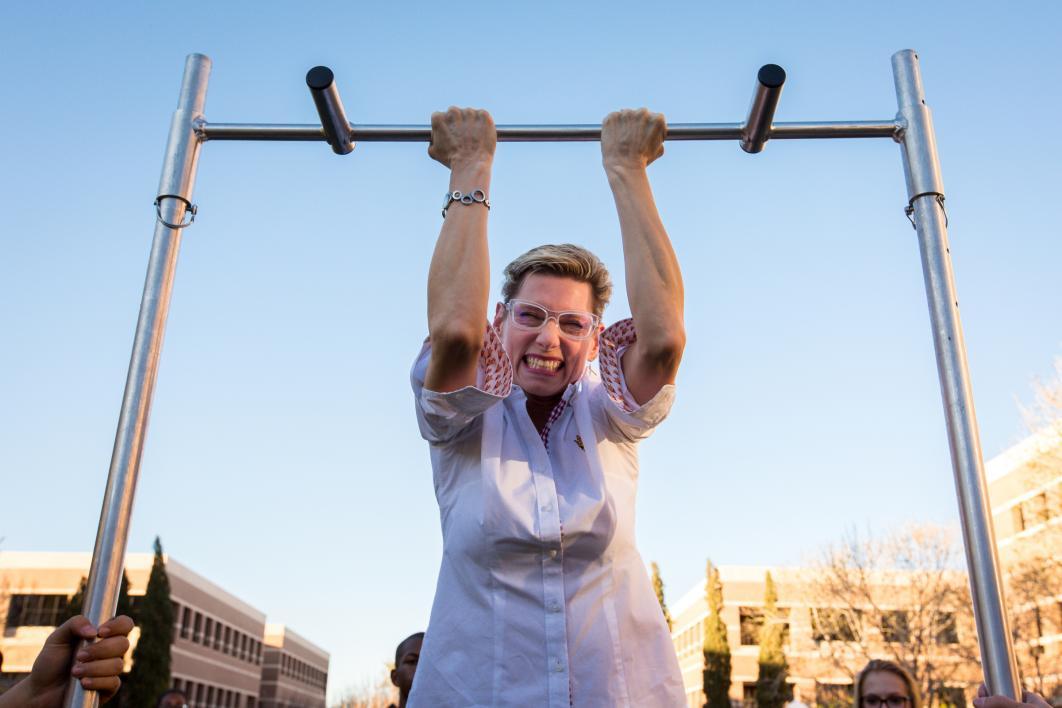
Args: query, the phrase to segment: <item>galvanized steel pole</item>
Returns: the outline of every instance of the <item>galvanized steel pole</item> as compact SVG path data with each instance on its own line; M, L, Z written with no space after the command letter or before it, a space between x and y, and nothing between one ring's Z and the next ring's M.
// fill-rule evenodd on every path
M1021 686L1006 614L991 514L949 250L943 186L930 110L926 105L917 56L913 50L902 50L891 57L902 132L900 139L909 199L908 213L917 230L958 501L976 625L986 684L991 695L1003 695L1020 701Z
M189 208L201 142L195 132L195 123L202 118L211 63L205 55L194 54L187 56L178 105L172 119L159 187L158 215L134 341L92 561L86 589L83 612L96 627L111 617L116 608L136 485L154 388L184 221ZM64 706L68 708L95 708L98 694L83 689L77 680L72 678Z

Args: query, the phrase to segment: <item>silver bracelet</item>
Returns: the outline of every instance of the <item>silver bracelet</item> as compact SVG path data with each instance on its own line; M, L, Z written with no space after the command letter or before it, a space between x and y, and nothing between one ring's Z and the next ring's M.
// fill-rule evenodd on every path
M448 209L452 203L457 202L466 205L477 204L475 203L483 204L489 212L491 206L484 190L477 188L465 194L457 190L447 193L446 200L442 209L442 217L445 218Z

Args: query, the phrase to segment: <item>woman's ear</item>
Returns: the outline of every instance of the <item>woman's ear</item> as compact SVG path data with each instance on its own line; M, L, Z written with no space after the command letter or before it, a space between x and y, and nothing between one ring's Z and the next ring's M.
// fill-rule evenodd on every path
M506 313L506 304L499 302L496 306L496 310L493 322L492 324L494 328L500 332L501 327L504 322Z
M600 335L604 332L605 328L603 324L599 324L597 333L593 337L591 347L587 357L587 362L596 360L599 352L600 342Z

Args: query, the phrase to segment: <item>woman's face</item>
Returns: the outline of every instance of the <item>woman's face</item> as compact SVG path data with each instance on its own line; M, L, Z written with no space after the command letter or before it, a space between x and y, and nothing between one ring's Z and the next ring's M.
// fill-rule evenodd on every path
M503 304L498 304L494 325L500 332L504 348L512 363L515 383L528 394L543 397L556 395L581 376L587 362L596 358L598 347L597 332L584 340L574 340L563 335L556 320L551 318L541 330L531 331L514 327ZM525 277L514 298L535 303L553 312L572 311L593 312L593 299L591 287L588 283L546 274L532 274Z
M874 671L865 677L862 683L861 705L855 708L911 708L911 698L905 682L902 678L889 671Z

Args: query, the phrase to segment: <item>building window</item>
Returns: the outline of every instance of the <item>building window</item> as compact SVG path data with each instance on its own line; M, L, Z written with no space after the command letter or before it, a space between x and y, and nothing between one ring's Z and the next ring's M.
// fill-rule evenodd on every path
M194 617L192 641L197 643L201 642L203 617L200 612L196 611Z
M896 643L905 643L909 641L910 635L909 614L905 611L900 611L883 611L881 618L881 628L882 637L885 642Z
M852 694L853 688L852 684L842 684L822 683L816 682L816 702L819 708L849 708L852 704Z
M936 643L940 644L958 644L958 633L955 614L950 612L946 613L937 613Z
M222 644L222 652L229 655L231 648L230 644L231 636L231 629L227 624L224 628Z
M742 705L748 708L753 708L757 705L756 700L756 690L757 684L754 682L744 682L742 685Z
M741 645L758 645L760 633L764 622L764 618L762 610L757 608L743 607L739 607L740 629L740 635Z
M52 627L57 626L66 618L62 617L67 603L67 596L60 594L15 594L10 596L6 625L8 629L25 626L35 626Z
M221 640L222 636L222 626L219 622L215 622L214 634L213 647L216 650L220 650L222 646Z
M1026 527L1024 515L1020 503L1011 508L1012 522L1016 532L1023 531Z
M861 616L859 611L852 611L833 608L810 608L810 612L813 638L818 644L824 641L843 641L848 642L859 641L859 627Z
M966 704L966 700L965 693L962 688L945 686L937 689L936 692L938 700L938 705L944 708L965 708Z
M190 636L191 626L191 610L187 606L183 608L182 615L180 637L187 640Z
M1046 492L1043 492L1025 501L1021 504L1023 517L1029 526L1048 522L1050 519L1050 514Z

